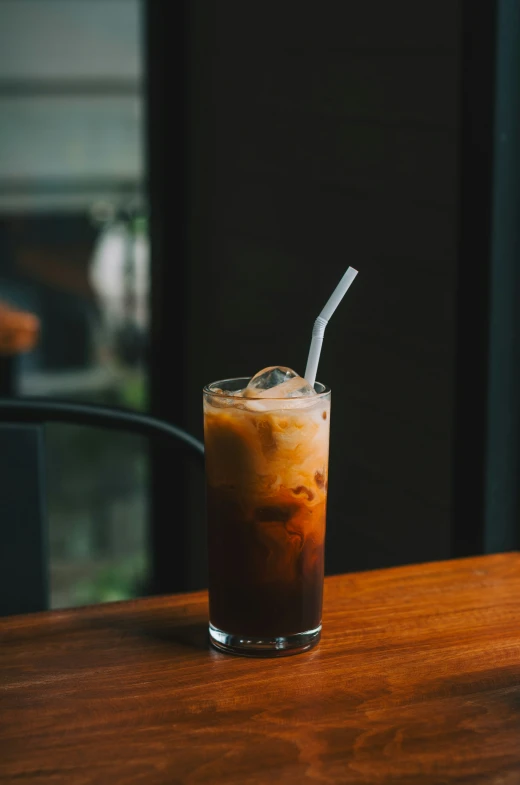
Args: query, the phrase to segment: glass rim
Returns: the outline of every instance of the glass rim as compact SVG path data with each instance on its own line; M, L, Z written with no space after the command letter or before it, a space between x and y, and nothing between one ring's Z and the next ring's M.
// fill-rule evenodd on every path
M246 381L244 388L253 376L248 377L234 377L211 382L203 387L203 393L220 399L224 398L230 400L237 400L237 396L224 393L210 388L231 382ZM310 396L274 397L248 397L243 400L258 401L304 400ZM326 396L331 393L331 388L316 380L315 384L319 384L324 389L320 392L317 392L313 400L317 400Z

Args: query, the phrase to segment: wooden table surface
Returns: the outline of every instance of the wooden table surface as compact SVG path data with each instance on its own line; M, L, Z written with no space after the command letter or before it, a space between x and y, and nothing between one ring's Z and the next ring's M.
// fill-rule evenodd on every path
M0 782L75 783L219 784L302 783L465 783L520 784L520 554L507 554L328 578L326 584L323 639L317 650L278 660L236 658L208 649L206 631L207 609L205 593L142 600L0 620Z

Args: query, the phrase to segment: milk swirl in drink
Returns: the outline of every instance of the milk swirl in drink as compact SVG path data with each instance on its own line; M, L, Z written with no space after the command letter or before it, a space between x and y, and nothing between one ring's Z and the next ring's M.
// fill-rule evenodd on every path
M330 410L330 391L318 382L313 389L292 371L284 368L273 368L258 373L248 385L248 379L218 382L205 388L204 399L209 555L210 631L214 645L225 650L243 653L288 653L309 648L319 639L321 624L327 489Z

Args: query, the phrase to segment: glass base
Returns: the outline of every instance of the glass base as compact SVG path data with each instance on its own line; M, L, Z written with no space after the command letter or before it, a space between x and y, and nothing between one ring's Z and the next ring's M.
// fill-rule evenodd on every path
M211 644L219 651L237 655L253 657L280 657L300 653L311 649L319 642L321 635L321 625L314 629L289 636L275 637L243 636L225 632L209 624L209 632Z

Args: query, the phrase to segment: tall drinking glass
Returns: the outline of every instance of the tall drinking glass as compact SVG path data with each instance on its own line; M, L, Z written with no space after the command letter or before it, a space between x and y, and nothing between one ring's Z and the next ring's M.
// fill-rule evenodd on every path
M217 649L237 654L275 656L308 650L318 642L321 633L330 413L330 389L319 383L314 384L317 395L311 397L275 398L243 398L232 394L248 385L248 377L215 382L204 388L204 406L209 556L210 640Z

